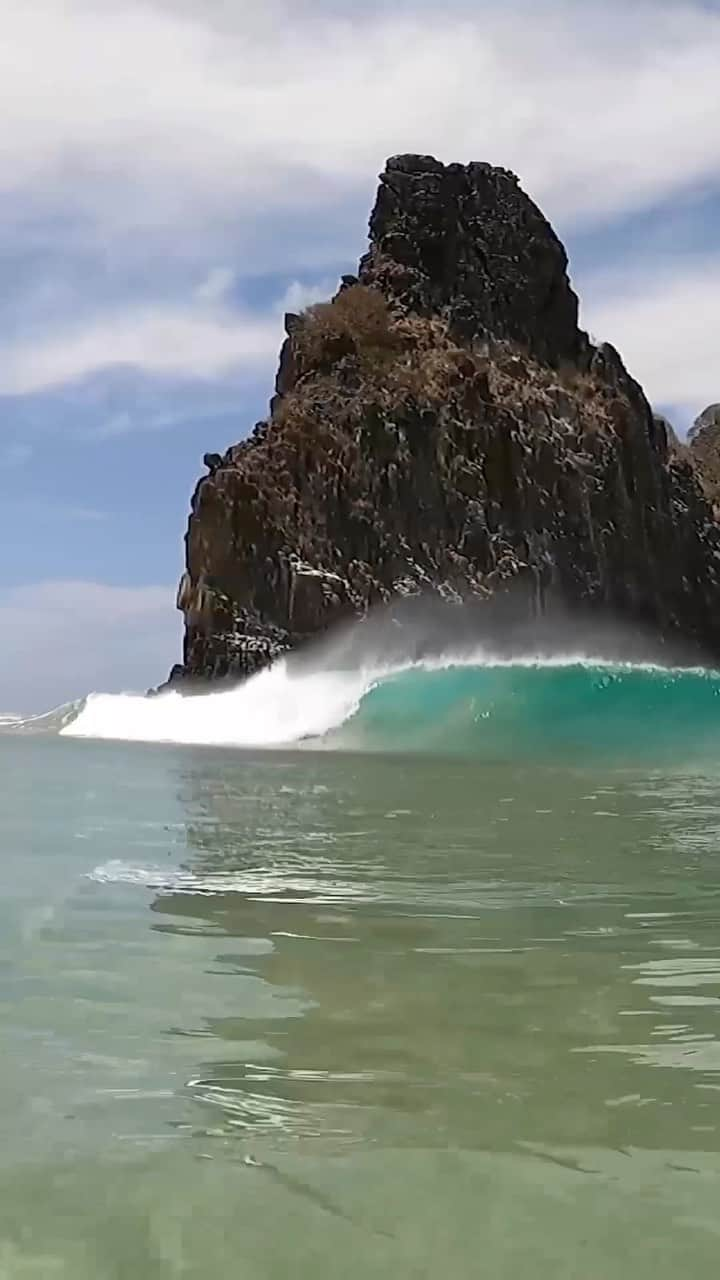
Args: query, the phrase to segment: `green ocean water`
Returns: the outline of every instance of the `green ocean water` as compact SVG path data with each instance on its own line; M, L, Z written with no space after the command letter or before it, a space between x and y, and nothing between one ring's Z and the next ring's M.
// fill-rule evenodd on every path
M572 668L409 672L373 684L356 713L290 749L228 748L71 738L48 731L76 715L0 735L0 1010L1 1014L0 1279L143 1280L306 1277L499 1278L715 1277L718 1268L720 1175L720 745L716 675ZM178 732L178 715L193 717L192 734L208 736L209 710L155 709L148 736ZM121 699L95 707L115 733L137 710ZM214 725L240 706L220 701L211 707ZM249 702L236 731L249 734Z
M607 663L562 662L538 665L449 666L432 670L420 666L382 679L365 695L356 715L332 733L332 741L374 749L414 751L459 755L478 760L507 759L577 758L579 752L589 760L666 761L703 757L720 743L720 673L703 669L686 670Z

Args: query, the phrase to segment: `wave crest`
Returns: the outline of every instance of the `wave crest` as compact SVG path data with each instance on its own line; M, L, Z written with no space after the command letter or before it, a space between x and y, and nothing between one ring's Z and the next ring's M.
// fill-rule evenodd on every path
M720 674L714 671L601 661L583 656L502 660L475 653L471 658L443 658L382 669L347 671L297 669L282 660L235 689L186 698L172 691L153 698L130 695L92 695L58 729L66 736L200 745L277 748L304 743L333 749L427 751L495 757L539 752L546 748L627 754L636 750L688 751L703 747L720 731Z

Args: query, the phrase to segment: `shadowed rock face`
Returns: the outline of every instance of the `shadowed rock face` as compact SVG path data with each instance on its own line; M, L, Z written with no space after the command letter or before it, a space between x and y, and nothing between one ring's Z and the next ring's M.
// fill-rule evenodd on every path
M209 473L196 487L186 541L187 563L177 598L185 617L184 665L173 679L241 678L336 623L422 595L445 602L448 612L483 621L501 600L510 601L508 616L575 610L652 629L659 638L720 659L720 615L717 592L720 532L693 466L691 451L676 445L611 346L595 348L577 325L577 300L568 282L565 251L547 222L510 173L482 164L444 166L430 157L402 156L387 163L370 223L370 246L355 277L345 277L334 301L288 318L270 418L224 455L206 454Z
M517 178L506 170L479 163L443 165L431 157L402 156L390 160L380 182L376 204L370 219L370 249L360 263L360 279L399 303L427 315L443 313L458 337L469 340L488 334L517 342L536 357L551 364L578 360L587 355L589 341L578 329L578 301L568 282L566 251L539 210L520 188Z
M705 492L718 514L720 510L720 404L713 404L699 415L689 433L688 440L688 451L699 475Z

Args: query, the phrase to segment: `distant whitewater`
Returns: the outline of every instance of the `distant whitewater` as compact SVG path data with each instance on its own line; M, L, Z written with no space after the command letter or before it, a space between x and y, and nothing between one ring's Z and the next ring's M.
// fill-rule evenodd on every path
M442 753L494 758L535 757L543 752L636 755L688 755L720 747L720 673L702 668L685 669L605 660L583 655L504 659L479 653L354 670L311 669L281 660L235 689L187 697L173 691L156 696L93 694L83 700L27 720L5 721L2 732L59 733L65 737L244 748L285 748Z

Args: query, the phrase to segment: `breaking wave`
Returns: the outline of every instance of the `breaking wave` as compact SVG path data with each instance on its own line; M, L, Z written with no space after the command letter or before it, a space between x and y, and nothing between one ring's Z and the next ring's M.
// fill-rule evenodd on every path
M410 663L390 669L312 670L293 668L282 660L234 690L187 697L171 691L155 697L98 694L46 717L44 727L72 737L249 748L307 746L331 749L453 753L491 758L535 756L545 751L627 754L694 754L720 743L720 673L702 668L685 669L598 660L581 656L503 660L480 655Z

